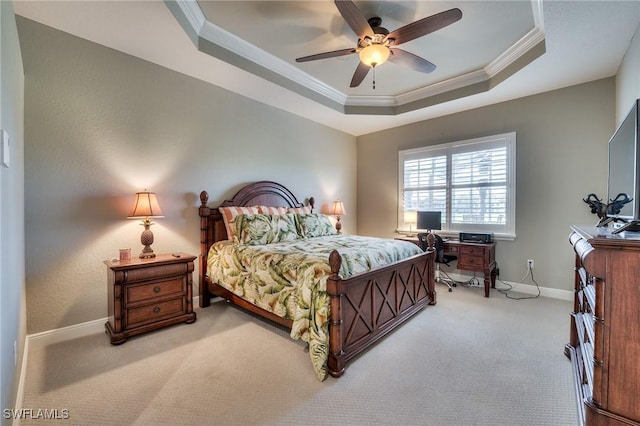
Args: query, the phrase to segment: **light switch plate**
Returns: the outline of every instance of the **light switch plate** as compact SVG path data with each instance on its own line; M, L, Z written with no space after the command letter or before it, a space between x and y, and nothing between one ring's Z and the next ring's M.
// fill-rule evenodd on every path
M7 132L8 131L2 130L2 145L1 149L2 153L2 166L6 167L7 169L10 165L10 149L9 136Z

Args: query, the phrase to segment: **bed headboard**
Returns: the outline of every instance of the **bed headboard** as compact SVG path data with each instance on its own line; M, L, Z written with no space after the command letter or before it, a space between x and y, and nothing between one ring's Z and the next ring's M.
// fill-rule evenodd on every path
M274 207L301 207L304 205L299 202L290 190L278 183L270 181L261 181L249 184L237 192L232 199L224 201L219 207L228 206L253 206L258 205ZM202 191L200 195L201 205L199 209L201 237L201 256L206 256L211 245L215 242L228 239L222 216L217 207L213 208L208 207L208 192ZM313 210L314 205L314 198L310 197L308 201Z
M278 183L270 181L259 181L245 186L236 193L232 199L224 201L220 206L213 208L208 207L209 194L205 191L200 192L201 207L199 207L200 225L200 245L201 249L199 260L199 303L201 307L209 306L210 300L209 281L206 275L209 249L215 242L228 239L222 215L217 207L230 206L253 206L258 205L272 207L303 207L290 190ZM309 197L308 204L313 209L315 201L313 197Z

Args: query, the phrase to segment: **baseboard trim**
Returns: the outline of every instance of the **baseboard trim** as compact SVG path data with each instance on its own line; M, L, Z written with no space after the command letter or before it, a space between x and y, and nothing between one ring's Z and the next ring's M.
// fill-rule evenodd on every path
M72 339L84 337L93 334L99 333L104 331L104 325L107 320L107 317L99 319L93 320L65 327L50 330L33 334L27 336L27 342L31 341L33 343L53 344Z
M33 334L26 336L23 360L23 367L21 370L21 376L26 368L26 363L29 343L48 344L53 344L90 335L104 332L104 324L108 319L107 317L86 322ZM496 281L496 290L508 290L510 284L512 291L528 295L537 295L539 288L540 296L569 301L573 301L574 295L572 291L543 287L538 287L534 285L521 283L501 281ZM469 277L461 274L449 273L453 279L464 281L469 279ZM199 306L199 297L195 297L193 302L195 306Z
M16 407L21 409L24 399L24 390L30 345L35 344L39 344L48 345L84 337L89 335L102 333L105 331L104 324L108 321L108 317L93 320L82 323L32 334L26 336L23 353L16 399ZM199 306L199 296L193 298L193 306ZM18 418L13 421L13 426L18 426L21 420Z
M528 295L537 295L540 290L540 296L569 301L574 301L574 293L573 291L537 286L532 284L528 284L498 280L496 280L496 290L509 290L511 285L512 292ZM446 272L453 280L464 282L471 279L473 276L462 274L455 272ZM484 278L480 277L480 283L482 284ZM479 289L482 285L478 287Z
M25 340L23 351L22 361L21 362L19 379L16 397L15 408L19 409L23 408L24 394L24 390L26 379L27 366L28 362L29 346L29 340L28 335ZM21 419L18 415L13 421L13 426L19 426L21 423Z
M511 290L516 293L520 293L528 295L537 295L539 288L540 296L569 301L574 301L574 292L572 291L558 289L545 287L539 287L535 285L511 282L504 282L504 284L496 281L496 289L503 290L509 290L509 285L511 286Z
M89 335L101 333L105 331L104 324L108 321L107 317L99 319L93 320L60 328L50 330L38 333L32 334L26 336L26 345L31 341L32 343L45 344L53 344L72 339L85 337ZM199 296L193 297L193 306L199 306Z

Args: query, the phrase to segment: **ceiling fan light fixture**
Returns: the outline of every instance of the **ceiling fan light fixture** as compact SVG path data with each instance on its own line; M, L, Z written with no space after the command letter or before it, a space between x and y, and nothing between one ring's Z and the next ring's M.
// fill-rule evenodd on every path
M389 58L390 54L390 49L386 46L382 44L372 44L365 47L359 52L359 57L361 62L366 65L373 67L378 66L384 63Z

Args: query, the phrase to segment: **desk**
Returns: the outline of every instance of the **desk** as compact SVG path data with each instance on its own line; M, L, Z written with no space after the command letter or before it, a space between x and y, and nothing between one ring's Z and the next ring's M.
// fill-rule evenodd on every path
M489 297L490 292L490 288L495 288L496 273L497 265L495 258L495 243L473 243L461 242L458 240L448 240L444 240L446 254L458 256L456 268L460 270L479 272L483 273L484 277L484 287L485 297ZM395 239L412 242L418 244L417 236L410 237L408 236L402 236Z

